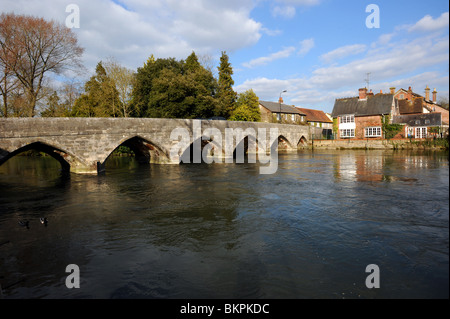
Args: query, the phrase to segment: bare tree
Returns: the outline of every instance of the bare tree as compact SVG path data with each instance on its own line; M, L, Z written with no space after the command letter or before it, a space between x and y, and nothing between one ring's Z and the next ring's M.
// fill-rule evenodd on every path
M114 58L108 58L104 65L106 72L109 77L114 83L119 94L120 101L122 102L122 108L121 112L124 117L129 117L131 112L131 108L130 103L132 91L135 79L135 73L131 70L125 67L120 65Z
M47 21L41 18L10 13L0 15L0 44L2 49L0 52L0 63L3 70L7 70L13 74L25 89L27 105L27 116L34 116L38 97L43 87L44 76L49 72L60 74L66 70L73 68L78 68L82 67L80 60L83 50L78 44L77 38L73 32L62 24L55 21Z

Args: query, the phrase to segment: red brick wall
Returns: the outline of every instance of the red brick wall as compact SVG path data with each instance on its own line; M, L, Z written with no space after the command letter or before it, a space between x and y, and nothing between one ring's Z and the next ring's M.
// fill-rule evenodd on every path
M374 116L355 117L355 127L356 125L355 134L355 139L365 139L365 128L368 127L381 127L382 125L381 120L381 116L377 115L375 116ZM369 139L381 139L381 137L372 137Z

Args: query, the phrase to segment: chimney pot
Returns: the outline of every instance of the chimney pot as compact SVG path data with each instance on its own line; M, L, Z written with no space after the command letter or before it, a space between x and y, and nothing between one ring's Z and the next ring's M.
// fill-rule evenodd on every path
M283 103L283 98L281 96L279 99L279 103Z
M435 87L432 93L433 93L433 102L436 103L437 101L437 92Z
M425 90L425 96L426 94L425 98L427 101L430 100L430 88L428 86L428 84Z
M390 93L393 94L395 94L395 87L391 87L390 89Z
M367 88L360 88L359 91L359 99L361 100L366 99L367 95Z

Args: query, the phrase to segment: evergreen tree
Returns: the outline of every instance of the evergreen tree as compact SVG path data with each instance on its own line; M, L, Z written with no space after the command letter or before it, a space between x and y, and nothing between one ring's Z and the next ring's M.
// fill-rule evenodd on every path
M113 117L120 116L121 104L118 92L113 81L108 77L101 61L96 65L96 74L90 78L91 79L85 83L85 94L82 94L76 101L73 110L73 116L88 117Z
M210 71L206 70L199 62L195 52L192 52L190 56L184 61L177 61L174 59L149 59L143 67L138 69L135 86L133 90L133 98L132 103L140 110L139 115L143 117L168 118L206 118L214 116L216 107L215 96L217 89L217 82Z
M149 110L150 104L149 106L150 99L153 93L153 80L160 78L162 70L167 69L172 70L176 73L182 73L183 67L182 63L172 58L166 59L154 59L153 54L142 67L138 68L136 75L134 86L132 91L131 106L135 112L134 116L141 117L153 117L155 113L154 110Z
M188 56L188 57L185 62L185 68L186 72L195 72L202 68L198 60L198 58L194 51Z
M232 87L234 85L234 81L232 78L233 70L229 62L229 58L227 54L223 50L220 60L220 64L218 68L219 73L218 86L218 106L219 104L218 112L217 116L222 116L226 118L230 117L236 106L236 98L237 94L234 91Z

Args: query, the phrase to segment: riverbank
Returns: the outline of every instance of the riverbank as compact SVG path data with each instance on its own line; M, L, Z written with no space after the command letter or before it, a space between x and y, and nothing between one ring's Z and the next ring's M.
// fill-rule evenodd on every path
M372 149L377 150L381 149L406 150L449 150L449 143L448 139L435 139L411 140L407 139L389 140L350 140L315 140L311 142L310 147L316 149L365 149L370 150Z

